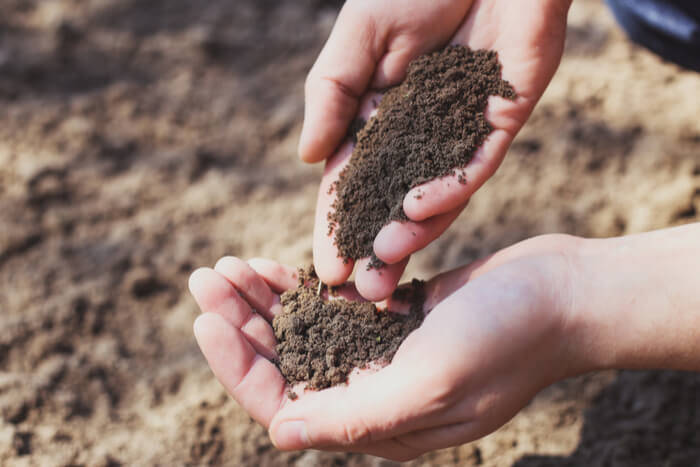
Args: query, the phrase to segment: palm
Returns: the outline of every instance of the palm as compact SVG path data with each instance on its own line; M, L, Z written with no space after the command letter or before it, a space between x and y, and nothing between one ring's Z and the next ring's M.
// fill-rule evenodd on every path
M214 270L203 268L195 272L190 279L190 288L204 314L195 323L196 337L214 372L230 394L237 399L256 421L268 427L273 416L289 402L288 391L294 390L297 395L304 398L305 393L301 387L289 387L273 362L276 356L276 341L271 325L272 318L282 311L279 293L297 286L297 272L293 269L268 260L252 260L249 264L234 257L226 257L218 262ZM349 282L339 289L338 294L349 300L363 300ZM350 377L350 382L362 376L363 372L354 372Z
M391 294L404 270L410 254L424 247L444 232L464 208L469 198L498 168L511 142L530 114L556 69L563 49L565 23L551 19L562 17L561 6L547 15L530 0L509 0L491 1L477 0L472 5L465 19L457 27L451 42L462 44L474 49L484 48L497 50L503 66L503 77L511 83L519 96L514 102L492 97L486 115L495 130L465 169L467 184L458 183L448 177L433 181L417 188L421 193L420 198L409 192L404 201L404 209L411 221L403 224L396 222L385 227L375 239L374 249L377 256L390 265L380 270L367 270L368 259L359 260L355 279L359 292L368 299L379 300ZM333 195L327 193L351 155L352 145L347 141L328 159L319 191L314 237L314 261L320 277L330 284L342 283L347 279L355 266L354 262L343 262L328 231L327 215L333 202ZM364 97L358 113L366 119L370 116L380 96L374 92ZM414 50L420 50L419 44L433 42L420 27L415 35L407 34L404 41L414 41Z

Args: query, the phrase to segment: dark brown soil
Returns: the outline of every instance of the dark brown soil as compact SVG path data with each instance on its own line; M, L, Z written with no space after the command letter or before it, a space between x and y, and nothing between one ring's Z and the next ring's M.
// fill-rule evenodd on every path
M319 292L318 283L314 270L301 271L299 285L296 289L285 292L280 299L285 311L274 319L273 328L278 341L277 350L279 358L278 366L288 383L308 382L309 389L322 389L346 382L349 374L355 368L366 368L370 362L389 363L403 340L423 321L423 305L425 297L422 282L414 280L410 287L401 289L392 299L396 303L400 302L408 304L410 308L407 314L378 309L373 303L350 301L343 298L324 299ZM296 399L296 394L290 393L289 398Z
M349 162L334 185L337 195L329 220L340 255L347 260L373 256L369 267L379 267L382 263L373 254L373 242L380 229L392 220L407 220L402 208L402 199L411 188L436 178L454 173L456 169L466 166L492 129L484 114L489 96L496 95L511 99L516 96L512 86L501 78L501 68L496 51L474 50L460 46L450 46L443 50L419 57L410 64L406 78L402 84L389 90L384 96L378 108L378 112L356 136L357 142ZM353 122L350 134L355 135L357 122Z

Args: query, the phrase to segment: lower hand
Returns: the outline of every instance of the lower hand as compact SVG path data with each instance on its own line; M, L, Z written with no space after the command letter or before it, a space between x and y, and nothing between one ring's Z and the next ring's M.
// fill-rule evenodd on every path
M301 393L298 400L291 402L286 396L287 385L273 362L275 341L269 320L281 311L278 293L297 285L294 270L266 260L241 261L235 258L223 258L214 269L200 269L191 276L190 289L204 313L195 322L195 336L216 377L251 416L267 428L276 446L286 450L310 448L361 452L404 461L425 452L467 442L488 434L507 421L543 387L580 370L569 344L568 318L565 311L572 292L569 255L578 240L564 236L545 236L523 242L472 265L437 276L427 283L426 320L402 344L390 365L376 372L357 375L348 385ZM348 286L343 293L353 295L353 289Z

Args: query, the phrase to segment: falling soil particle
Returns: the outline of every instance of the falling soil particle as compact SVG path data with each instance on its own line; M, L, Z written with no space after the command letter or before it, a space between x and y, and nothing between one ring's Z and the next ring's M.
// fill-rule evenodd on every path
M419 57L410 64L405 80L399 85L387 91L379 105L377 114L358 131L361 122L357 120L352 123L349 133L357 141L350 160L331 189L338 193L329 217L330 229L334 234L340 256L345 260L373 257L368 267L380 267L384 264L373 253L372 242L382 227L394 220L408 220L402 208L403 199L410 189L431 180L455 173L456 169L465 167L493 129L484 115L489 97L493 95L515 100L516 95L510 84L501 78L501 68L496 51L474 50L461 46L450 46L443 50ZM468 183L463 173L459 173L459 183Z
M341 298L325 299L317 291L319 282L312 267L305 271L301 271L298 288L283 293L281 300L284 311L273 319L273 327L277 340L278 366L288 383L308 382L309 389L322 389L346 382L349 374L354 368L366 368L372 362L383 364L390 363L402 341L423 321L423 305L425 297L423 283L415 279L410 286L398 289L392 298L392 304L405 304L409 307L408 314L378 309L373 303L351 301Z

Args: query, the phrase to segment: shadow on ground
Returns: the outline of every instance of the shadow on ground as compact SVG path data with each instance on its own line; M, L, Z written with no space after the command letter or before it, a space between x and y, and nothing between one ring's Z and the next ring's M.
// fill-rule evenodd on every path
M698 465L700 457L700 374L666 371L652 371L646 372L622 371L614 382L603 390L585 412L585 419L580 441L575 451L569 456L527 456L516 462L513 467L553 467L580 466L593 467L614 466L625 467L662 466L674 467Z

